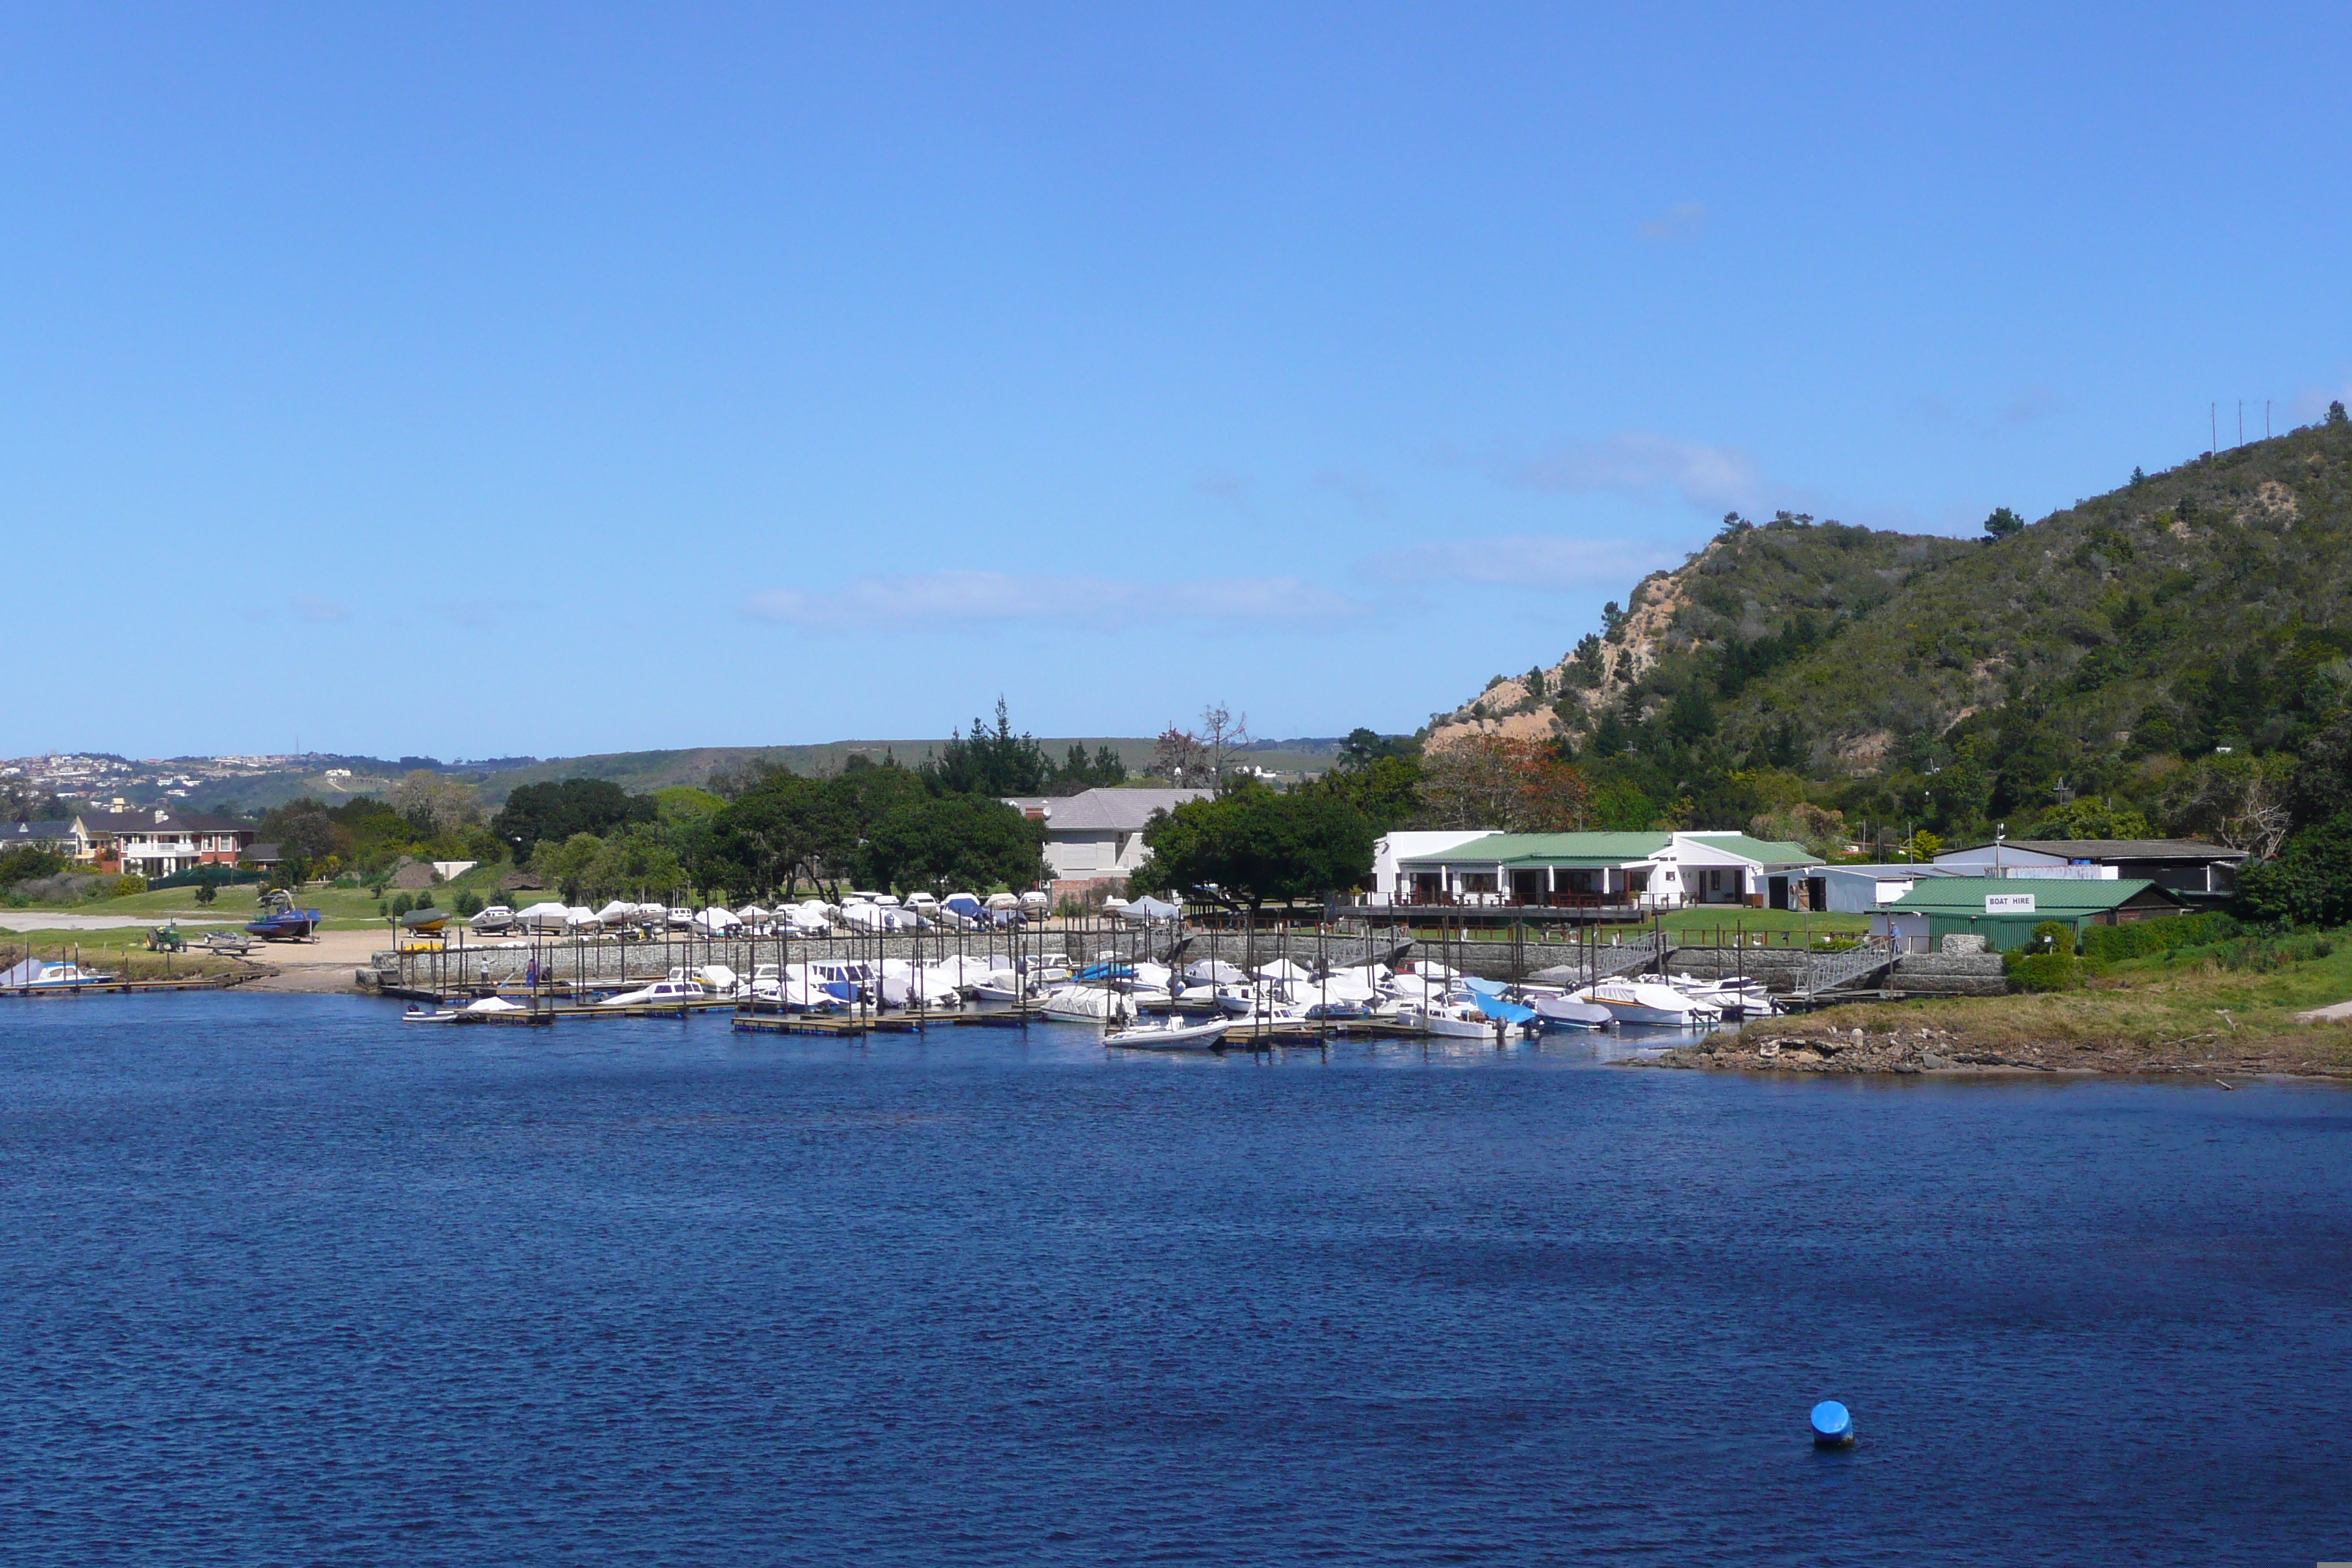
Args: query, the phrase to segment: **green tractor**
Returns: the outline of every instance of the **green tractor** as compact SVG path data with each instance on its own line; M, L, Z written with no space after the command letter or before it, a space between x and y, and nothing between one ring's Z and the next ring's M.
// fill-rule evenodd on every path
M173 923L151 930L147 939L148 951L159 952L184 952L187 951L186 940Z

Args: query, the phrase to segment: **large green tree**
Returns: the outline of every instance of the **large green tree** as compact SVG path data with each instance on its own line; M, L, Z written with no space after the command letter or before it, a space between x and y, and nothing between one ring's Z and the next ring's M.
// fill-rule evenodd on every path
M1378 828L1347 800L1330 793L1302 791L1281 795L1253 780L1218 796L1187 803L1168 813L1155 813L1144 834L1150 853L1129 882L1138 891L1210 889L1257 910L1265 903L1309 898L1361 885L1370 879Z
M998 800L971 794L910 799L894 807L873 826L861 847L860 867L873 886L944 893L957 889L1025 889L1044 877L1043 826Z
M490 823L491 829L511 850L519 862L530 857L541 840L564 841L578 834L602 836L634 823L653 823L658 816L657 804L650 795L633 795L610 781L588 778L519 786Z

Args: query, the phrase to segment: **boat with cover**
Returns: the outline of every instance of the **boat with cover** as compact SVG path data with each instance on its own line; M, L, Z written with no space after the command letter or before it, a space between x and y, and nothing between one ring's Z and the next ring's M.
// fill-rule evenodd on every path
M1121 1021L1131 1013L1125 997L1115 992L1093 985L1069 985L1049 992L1043 1001L1041 1010L1047 1018L1078 1022Z
M1603 980L1574 994L1574 999L1589 1001L1607 1009L1619 1023L1674 1027L1690 1027L1719 1022L1721 1012L1716 1006L1699 1001L1664 984L1622 979Z
M1615 1023L1615 1016L1609 1009L1595 1003L1581 1001L1567 996L1541 998L1533 1003L1537 1015L1535 1028L1538 1033L1603 1029Z
M472 931L488 934L504 933L514 926L516 919L515 910L506 904L495 904L484 909L472 917L467 923Z
M1231 1020L1220 1019L1207 1022L1187 1023L1173 1021L1160 1025L1132 1026L1106 1035L1102 1042L1107 1047L1170 1051L1211 1051L1219 1047L1225 1034L1234 1026Z

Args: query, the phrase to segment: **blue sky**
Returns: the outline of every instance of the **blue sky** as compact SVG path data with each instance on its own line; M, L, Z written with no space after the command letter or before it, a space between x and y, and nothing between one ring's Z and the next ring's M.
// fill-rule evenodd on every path
M1730 507L1966 534L1998 504L2035 516L2204 449L2208 404L2297 423L2352 385L2345 9L1999 8L1233 6L32 8L0 9L0 513L10 547L16 699L0 709L0 753L92 747L136 755L290 749L457 756L938 734L1003 696L1037 733L1149 733L1222 699L1266 736L1411 728L1498 673L1553 660L1647 569L1680 560Z

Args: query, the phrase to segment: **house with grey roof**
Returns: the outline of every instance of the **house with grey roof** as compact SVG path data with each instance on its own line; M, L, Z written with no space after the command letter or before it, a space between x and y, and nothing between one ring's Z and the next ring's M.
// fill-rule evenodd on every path
M1012 797L1005 802L1043 825L1046 834L1044 852L1050 878L1056 883L1077 884L1076 888L1055 888L1057 893L1080 890L1088 884L1123 882L1141 864L1147 852L1141 836L1152 814L1214 795L1213 790L1192 788L1095 788L1067 797Z

